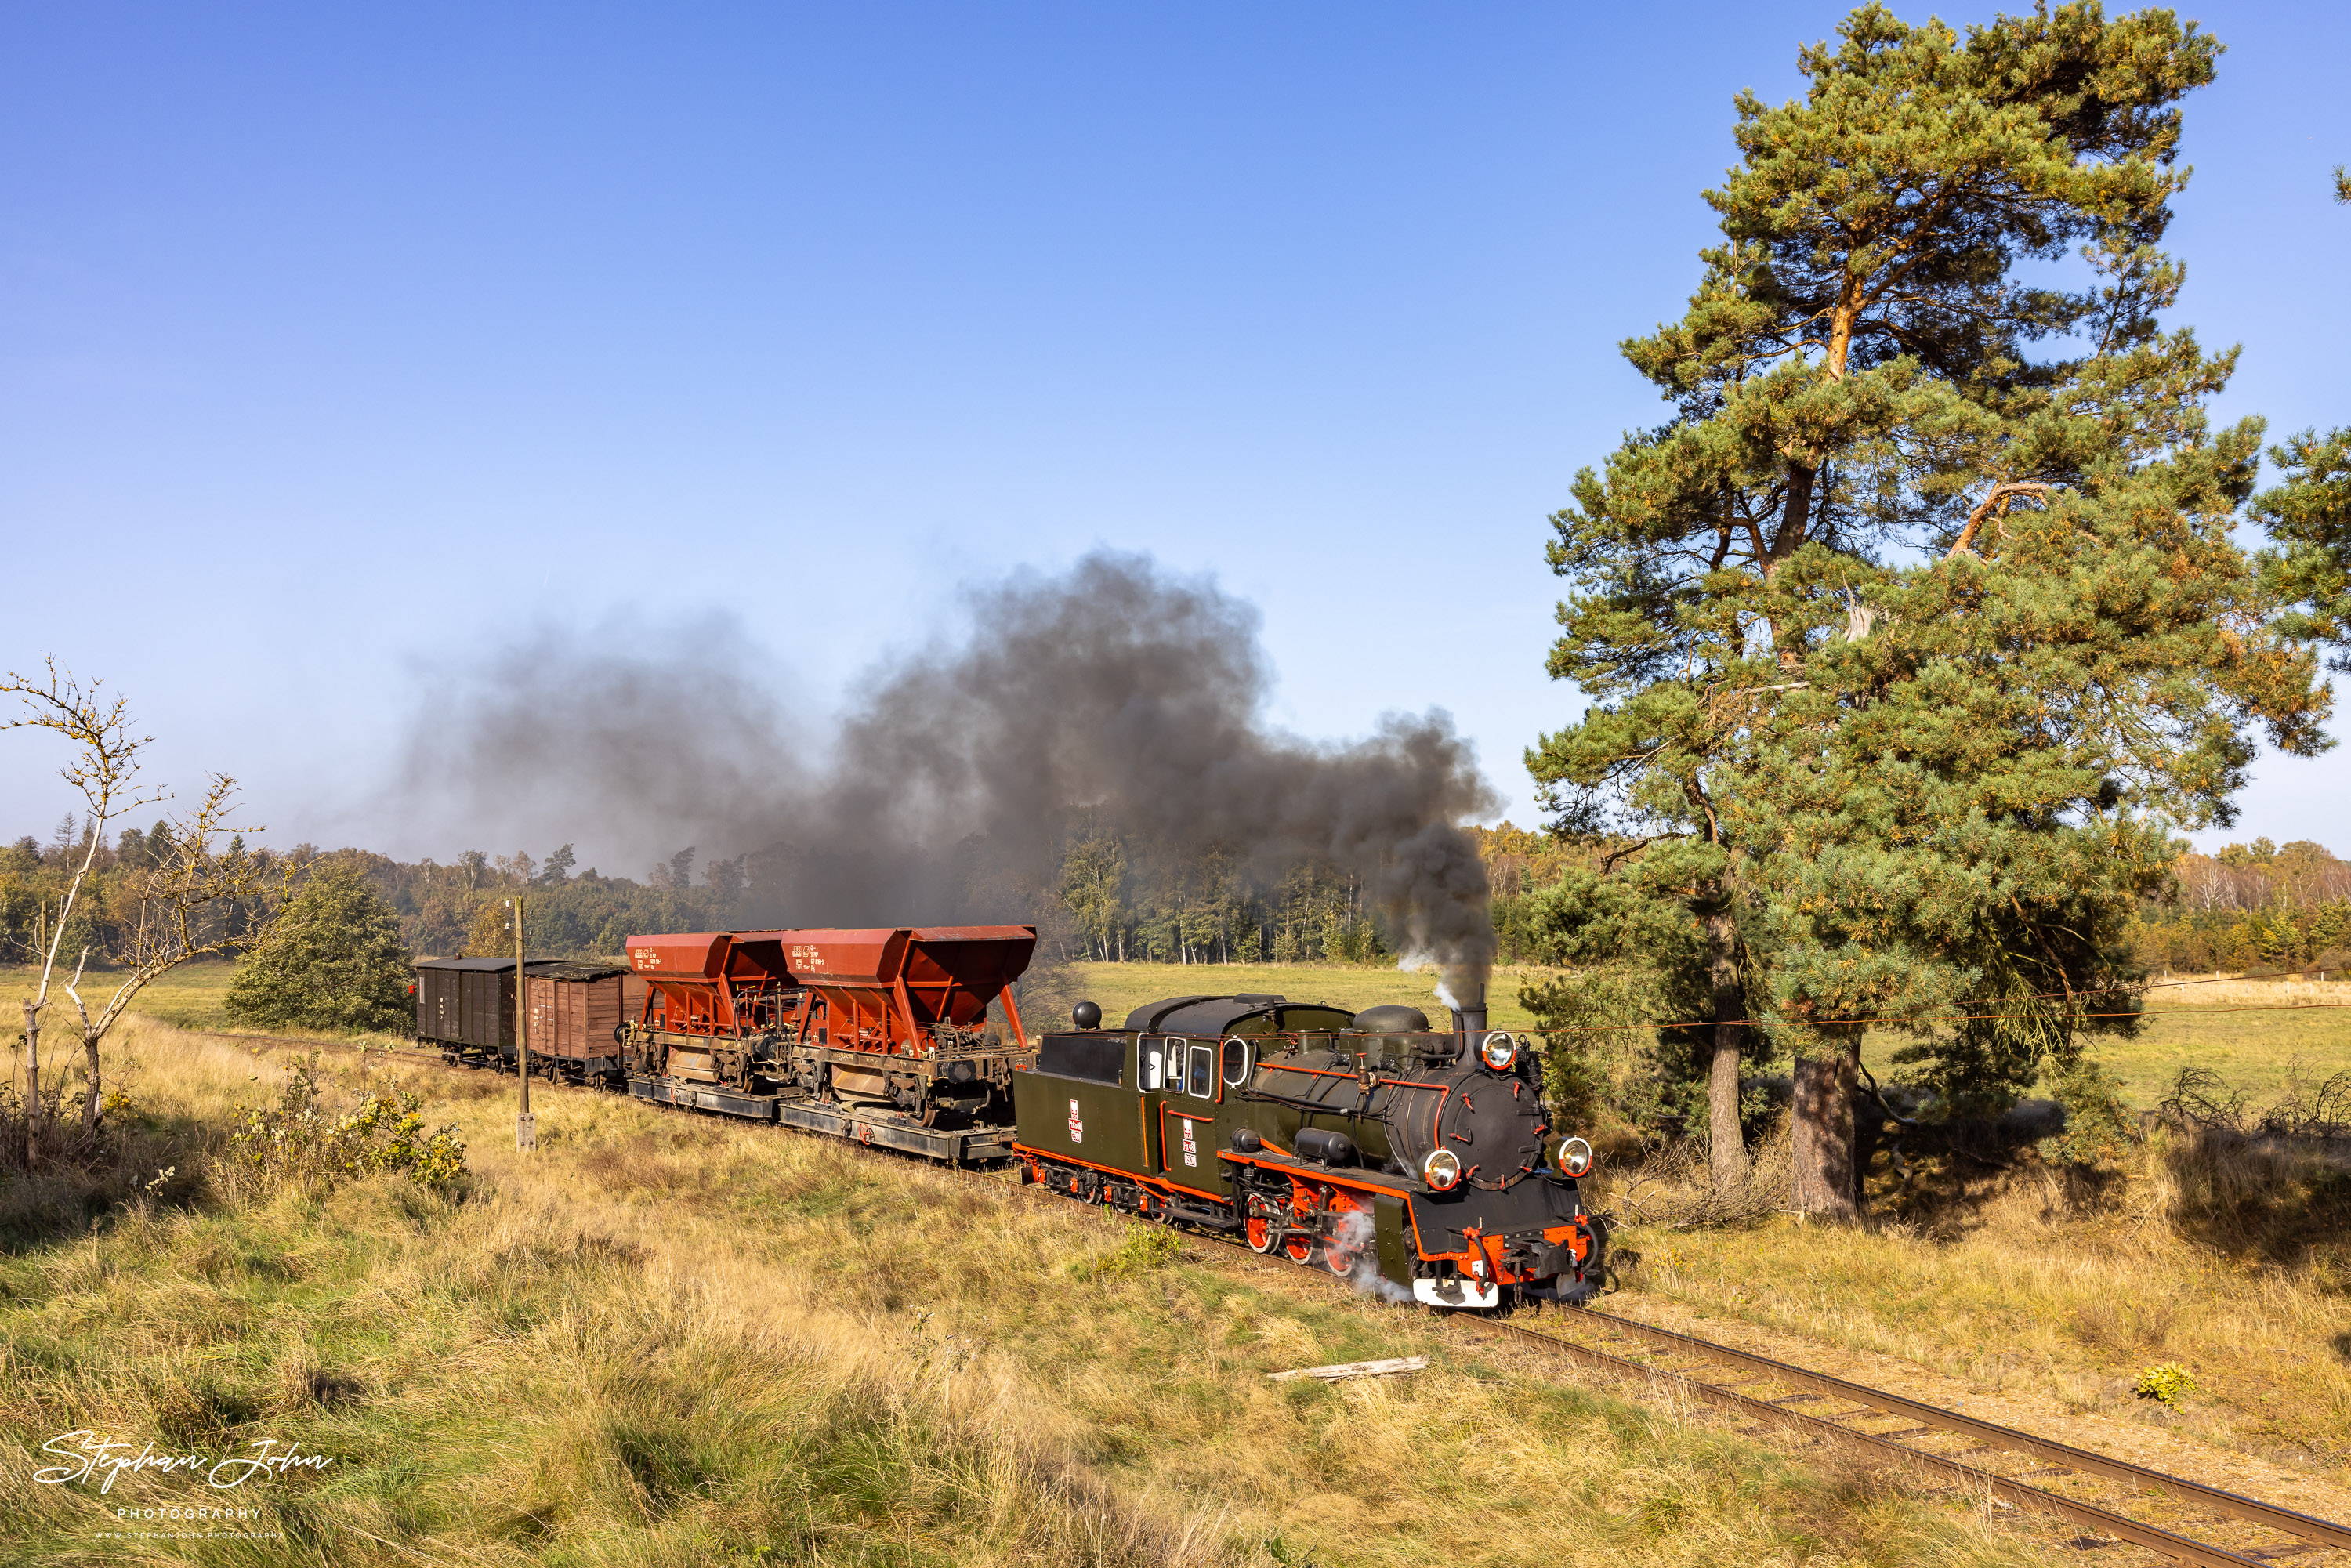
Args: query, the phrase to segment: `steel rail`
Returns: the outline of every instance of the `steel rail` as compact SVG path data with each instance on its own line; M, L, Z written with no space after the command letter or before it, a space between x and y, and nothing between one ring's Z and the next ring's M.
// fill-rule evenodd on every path
M1831 1440L1863 1443L2022 1506L2055 1514L2126 1542L2202 1568L2258 1568L2267 1561L2204 1543L2093 1504L2074 1500L1823 1417L1807 1415L1695 1378L1620 1357L1505 1321L1474 1318L1456 1312L1451 1321L1473 1324L1479 1333L1522 1341L1549 1353L1601 1370L1664 1384L1686 1395Z
M2351 1528L2213 1487L1907 1397L1611 1313L1583 1308L1581 1314L1635 1338L1761 1371L1778 1379L1969 1436L1991 1445L2090 1474L2161 1490L2178 1499L2340 1549L2351 1550Z

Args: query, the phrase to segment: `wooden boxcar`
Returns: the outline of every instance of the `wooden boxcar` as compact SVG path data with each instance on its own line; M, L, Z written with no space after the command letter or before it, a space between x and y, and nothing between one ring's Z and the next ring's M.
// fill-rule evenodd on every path
M511 1059L514 1053L514 960L508 957L428 958L416 963L417 988L416 1036L420 1045L438 1046L448 1059L479 1064Z
M528 964L524 982L529 1032L528 1041L535 1067L572 1079L621 1074L625 1070L616 1031L626 1020L632 977L627 969L611 966L548 961ZM644 983L636 980L635 988L641 998Z
M574 1078L621 1071L613 1030L623 1020L629 976L618 967L550 959L528 961L525 967L526 999L531 1009L530 1040L535 1066L551 1074ZM429 958L417 962L417 1040L421 1045L438 1047L449 1061L510 1070L517 1057L515 1031L515 962L511 957Z

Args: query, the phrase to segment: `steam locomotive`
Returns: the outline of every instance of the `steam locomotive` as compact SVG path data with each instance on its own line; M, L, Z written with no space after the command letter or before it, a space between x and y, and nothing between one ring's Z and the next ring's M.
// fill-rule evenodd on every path
M1390 1005L1355 1013L1262 995L1176 997L1136 1009L1118 1030L1102 1030L1098 1008L1081 1003L1072 1030L1044 1035L1032 1068L1013 1076L1021 1176L1058 1192L1158 1220L1239 1234L1257 1253L1279 1253L1395 1298L1449 1309L1493 1309L1511 1295L1573 1302L1587 1299L1602 1280L1605 1223L1584 1208L1577 1183L1593 1164L1589 1144L1550 1128L1531 1054L1513 1034L1484 1029L1483 1009L1457 1010L1454 1030L1436 1031L1418 1009Z
M959 1165L1016 1162L1024 1181L1158 1221L1217 1230L1394 1297L1444 1308L1492 1309L1513 1296L1580 1301L1600 1281L1606 1228L1580 1198L1591 1147L1548 1126L1539 1074L1524 1041L1485 1026L1483 1009L1458 1009L1448 1031L1406 1006L1349 1010L1266 995L1176 997L1139 1008L1112 1030L1091 1002L1030 1048L1012 990L1037 942L1029 925L712 933L629 937L627 968L488 958L419 962L418 1040L455 1061L514 1071L525 1058L514 1037L517 978L532 1071L662 1103L787 1124Z

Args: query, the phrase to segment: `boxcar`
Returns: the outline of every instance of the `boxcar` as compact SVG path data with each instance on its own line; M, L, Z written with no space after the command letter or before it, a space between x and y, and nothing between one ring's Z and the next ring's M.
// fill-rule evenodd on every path
M613 1030L623 1020L627 972L618 967L551 960L531 960L525 965L525 998L531 1009L530 1040L535 1066L551 1074L575 1078L621 1071ZM511 1070L517 1056L515 1031L515 962L511 957L429 958L416 963L418 1044L438 1048L452 1061Z
M632 975L620 967L552 961L528 963L523 983L530 1032L528 1040L536 1068L573 1080L620 1075L626 1071L616 1032L626 1020ZM634 988L642 995L642 981Z

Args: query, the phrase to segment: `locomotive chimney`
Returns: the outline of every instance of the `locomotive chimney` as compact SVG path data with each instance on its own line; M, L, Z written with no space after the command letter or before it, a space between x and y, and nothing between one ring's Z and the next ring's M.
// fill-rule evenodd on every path
M1470 1049L1476 1037L1486 1031L1488 1016L1483 989L1481 986L1474 995L1466 996L1451 1009L1458 1048L1465 1053Z

